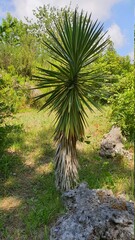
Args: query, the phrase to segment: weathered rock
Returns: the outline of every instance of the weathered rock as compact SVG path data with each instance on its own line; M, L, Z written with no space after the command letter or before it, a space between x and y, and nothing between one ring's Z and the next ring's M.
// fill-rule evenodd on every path
M87 186L87 184L83 183L77 188L64 193L63 198L65 204L68 211L68 213L63 216L59 218L55 225L51 229L50 236L50 240L102 240L134 240L134 234L133 230L134 228L133 224L134 216L134 207L132 202L128 202L121 198L115 198L111 191L105 190L90 190Z
M123 140L124 139L122 135L121 130L119 127L115 127L113 126L109 133L105 135L104 135L103 139L101 143L100 154L103 157L113 157L117 155L118 154L119 154L128 158L128 159L132 159L132 155L128 151L124 149Z

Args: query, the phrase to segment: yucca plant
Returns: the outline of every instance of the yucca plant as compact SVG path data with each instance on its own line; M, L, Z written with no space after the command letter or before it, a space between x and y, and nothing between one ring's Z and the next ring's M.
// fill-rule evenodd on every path
M99 53L104 50L108 43L108 39L105 39L105 34L103 31L103 26L97 21L91 21L91 15L84 14L83 11L79 14L77 10L75 10L72 16L65 12L63 18L54 23L53 29L48 29L49 39L48 41L44 41L44 44L47 48L52 60L48 63L52 66L51 70L39 68L40 73L39 76L34 76L37 82L37 88L48 88L49 91L38 96L36 100L43 98L45 98L45 102L41 109L48 108L56 113L55 126L56 126L54 139L58 143L55 158L55 163L56 185L60 190L67 190L74 187L78 181L78 163L76 153L76 141L84 136L84 129L86 125L86 117L87 119L86 107L91 111L96 104L96 103L92 101L96 89L100 87L103 76L99 75L91 70L90 71L90 66L97 58Z

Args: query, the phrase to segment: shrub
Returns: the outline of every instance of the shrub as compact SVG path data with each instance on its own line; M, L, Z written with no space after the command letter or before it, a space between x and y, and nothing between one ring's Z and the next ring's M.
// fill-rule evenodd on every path
M132 140L133 139L134 131L134 74L133 69L131 72L127 74L114 86L115 90L115 93L112 99L109 100L112 102L112 116L111 116L115 124L116 124L121 127L122 130L125 135Z
M13 77L10 73L6 73L5 71L0 71L0 105L1 119L7 112L9 113L13 113L17 112L20 108L22 108L26 106L27 99L29 96L29 91L26 86L24 78L16 75L14 76Z

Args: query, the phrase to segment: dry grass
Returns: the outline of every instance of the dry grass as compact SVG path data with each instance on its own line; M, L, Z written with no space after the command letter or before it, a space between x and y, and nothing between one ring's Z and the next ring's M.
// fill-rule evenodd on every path
M1 200L0 201L0 210L8 211L14 208L16 208L21 205L22 202L21 199L15 198L17 197L13 197L9 196L11 197L5 197Z

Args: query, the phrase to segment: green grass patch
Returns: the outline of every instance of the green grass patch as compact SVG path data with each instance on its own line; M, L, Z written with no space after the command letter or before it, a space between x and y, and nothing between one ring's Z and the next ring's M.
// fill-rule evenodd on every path
M49 229L58 216L64 213L65 210L61 200L60 194L55 188L54 165L53 160L56 146L53 140L53 134L54 130L53 121L54 116L44 112L37 113L37 111L29 108L28 111L19 113L14 116L14 118L7 119L6 124L1 127L0 136L1 145L0 146L0 239L4 240L8 239L12 240L31 239L42 239L49 240ZM84 181L88 182L90 188L105 188L112 189L115 194L125 194L128 199L133 199L133 166L132 161L128 161L118 156L114 159L102 159L98 154L101 140L104 134L108 132L111 126L109 120L110 108L104 108L102 112L89 113L88 126L86 130L86 136L89 144L78 142L77 151L80 167L79 173L80 177L80 182Z

